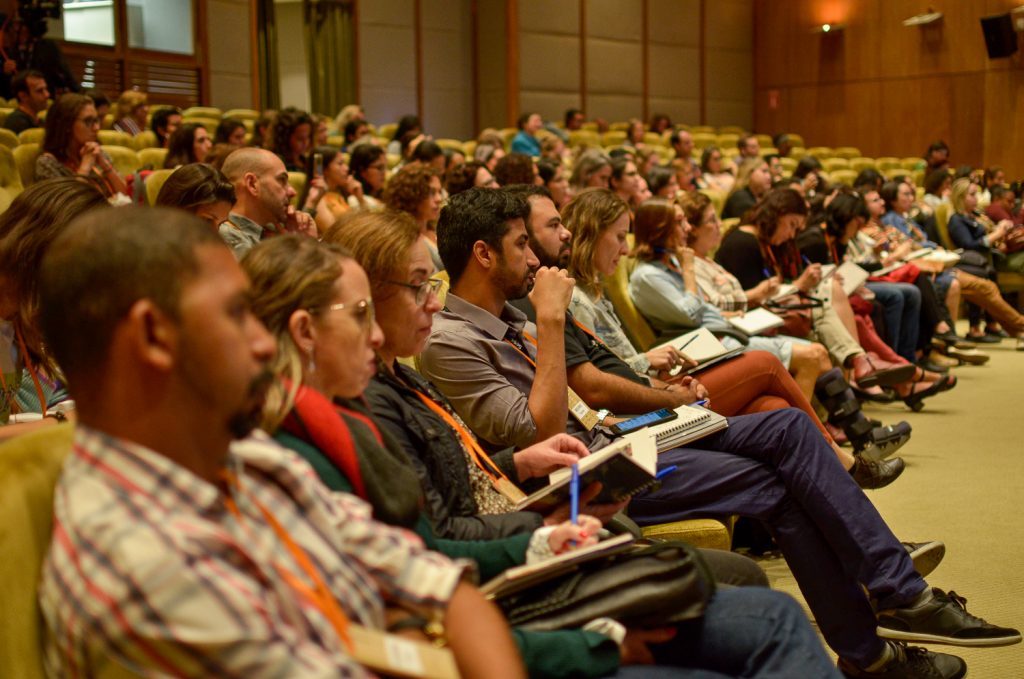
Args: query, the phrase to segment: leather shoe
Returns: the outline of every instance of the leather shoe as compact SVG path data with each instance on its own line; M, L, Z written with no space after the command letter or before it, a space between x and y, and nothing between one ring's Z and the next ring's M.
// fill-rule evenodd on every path
M948 654L931 652L923 648L892 642L888 642L892 652L891 658L884 666L873 671L862 670L851 662L841 658L838 662L838 668L845 677L856 679L960 679L967 675L967 665L961 658Z
M877 489L887 486L897 479L904 472L905 464L902 458L894 458L887 460L875 461L857 455L850 473L857 485L863 489Z
M1020 643L1022 638L1018 630L994 625L966 611L966 599L951 591L947 593L932 587L930 600L911 607L881 611L878 615L878 636L888 639L978 647L1004 646Z
M919 575L926 577L937 568L945 556L945 544L939 541L928 541L926 542L901 542Z

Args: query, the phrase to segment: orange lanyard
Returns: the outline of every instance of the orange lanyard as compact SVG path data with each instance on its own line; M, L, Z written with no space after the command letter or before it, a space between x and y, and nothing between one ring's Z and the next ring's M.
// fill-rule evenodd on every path
M490 461L488 457L471 434L454 419L443 407L428 396L417 390L413 390L427 407L444 420L447 425L457 433L476 466L480 469L495 483L500 479L510 482L506 475Z
M292 538L272 513L254 497L249 496L248 500L258 509L297 563L314 584L313 589L300 580L292 573L278 564L274 564L274 568L289 587L315 607L327 618L346 647L352 651L352 642L348 632L349 620L305 551ZM242 520L242 515L232 496L228 495L224 503L235 517ZM240 493L244 492L234 475L229 471L225 471L223 475L229 486L234 488Z
M526 361L529 362L532 367L537 368L536 362L513 342L506 338L504 341L514 348L519 354L523 356ZM525 332L522 334L525 339L536 347L538 346L537 340Z
M840 262L837 249L835 244L832 239L827 232L823 230L823 234L832 257L834 264L838 266Z
M596 334L595 332L584 325L573 316L573 321L576 326L582 331L589 336L596 342L600 345L603 345L604 343Z

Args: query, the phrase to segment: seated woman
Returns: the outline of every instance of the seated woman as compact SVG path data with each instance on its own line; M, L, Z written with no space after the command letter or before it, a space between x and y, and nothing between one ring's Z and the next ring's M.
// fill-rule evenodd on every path
M646 189L646 182L639 173L633 160L623 157L618 157L611 160L612 172L610 183L610 189L629 206L630 210L635 210L645 199L650 197L650 191Z
M370 144L360 144L351 152L349 160L349 172L363 186L362 201L350 195L348 201L351 208L358 209L372 209L381 207L383 203L381 199L386 181L388 165L384 149Z
M449 555L475 559L485 579L511 566L540 561L566 549L594 543L598 520L584 516L577 527L565 521L539 530L490 541L438 540L421 508L421 491L415 470L403 451L388 444L358 398L376 369L374 352L382 346L381 328L375 323L370 281L357 263L338 247L291 235L267 241L251 251L242 264L253 283L254 310L278 341L278 350L272 371L278 376L265 407L265 426L283 444L308 460L328 488L357 494L372 504L376 519L397 525L415 527L428 546ZM626 645L619 646L621 634L610 634L608 625L586 628L539 632L513 631L525 663L533 676L606 676L633 662ZM729 627L739 623L722 621L720 631L712 627L719 610L742 611L744 606L769 607L794 619L785 624L799 626L800 610L775 593L746 588L716 594L704 619L692 632L681 626L680 632L728 637ZM728 649L697 648L675 653L667 643L651 646L655 659L669 665L704 667L720 656L728 656L726 667L735 667L754 651L747 642L730 642ZM791 646L801 646L801 670L810 662L823 677L834 671L808 627L807 631L769 640L778 664ZM575 453L579 442L563 435L543 455ZM417 264L431 265L415 227L407 229L406 245L419 247ZM756 625L770 631L780 624L775 621ZM377 214L362 214L355 219L376 220ZM407 329L410 318L403 312L400 322ZM378 249L374 255L392 254Z
M106 207L107 203L96 181L78 177L60 177L36 182L20 194L0 216L0 441L73 418L73 406L61 381L59 368L46 350L38 324L39 298L37 275L44 255L51 242L77 217L90 211ZM13 415L17 421L9 423Z
M114 118L113 129L131 136L136 136L146 129L148 110L147 95L137 90L125 90L117 100Z
M826 211L827 220L824 230L818 227L808 227L800 236L811 234L812 238L803 238L801 251L809 260L823 263L842 264L847 249L847 245L859 232L869 215L866 203L859 195L850 192L837 195L831 202ZM953 388L956 384L956 378L925 370L918 365L913 376L914 382L894 385L894 389L909 407L917 411L923 399ZM898 355L892 352L889 345L876 341L877 335L868 315L857 313L858 338L862 345L869 348L890 363L917 362L916 343L897 334L901 350ZM908 283L886 282L867 282L869 289L876 293L878 301L890 293L897 299L908 293L915 302L909 313L890 322L889 330L910 324L913 330L910 334L914 338L920 320L922 296L918 288ZM938 303L933 294L928 305L933 309L926 315L929 322L938 314ZM918 272L925 290L931 291L930 283ZM927 333L929 347L931 333Z
M648 187L653 197L666 199L673 202L680 190L680 186L675 172L671 167L659 166L653 166L646 177Z
M228 144L236 146L243 146L245 143L247 132L245 125L241 120L234 118L225 118L220 121L214 133L214 144Z
M412 216L419 228L421 236L430 253L436 269L441 271L444 267L437 250L435 226L439 216L442 198L442 190L440 177L437 171L431 167L416 163L404 167L390 179L385 190L384 201L389 209L405 212Z
M180 167L167 178L156 198L155 205L184 209L207 221L213 230L217 231L220 225L225 222L236 200L235 188L220 171L201 163L191 163Z
M564 166L561 162L557 162L542 158L537 164L538 174L544 186L549 192L557 208L561 209L570 201L573 195Z
M609 184L612 174L612 169L610 159L604 152L598 149L589 149L582 152L576 160L573 169L569 182L573 192L577 193L586 188L610 188Z
M106 195L127 194L127 186L114 167L111 159L103 150L97 140L100 122L91 99L83 95L65 94L52 105L47 114L42 152L36 161L34 177L35 181L57 177L67 177L77 175L96 179L103 188Z
M821 287L821 264L806 264L801 259L794 240L798 229L804 224L808 209L803 197L795 189L783 188L770 191L751 213L751 223L737 227L724 238L716 254L716 260L737 279L745 290L753 289L766 279L778 277L780 283L790 281L801 295L813 294L822 304L811 309L813 331L827 349L836 364L842 366L861 389L874 389L880 386L890 386L910 379L915 372L912 365L893 365L868 355L856 340L857 329L853 311L839 281L834 280Z
M449 197L476 187L491 188L498 188L498 184L494 177L484 164L478 161L471 161L453 167L445 174L445 190Z
M319 233L323 234L339 219L353 209L349 203L350 198L362 207L367 206L362 184L350 174L350 170L341 151L336 146L318 146L307 157L306 177L316 179L315 157L320 156L323 186L317 188L312 181L308 182L298 203L304 206L308 205L313 212Z
M213 143L205 127L198 123L184 123L170 136L167 153L164 164L164 169L171 169L191 163L201 163L205 161Z
M963 249L960 262L956 265L957 269L994 282L997 277L992 255L1004 241L1014 227L1010 219L1002 221L989 233L975 215L978 205L978 186L968 178L961 178L953 182L950 194L951 205L954 211L948 223L949 236L956 246ZM990 313L986 319L986 331L981 330L981 310L975 304L968 304L968 315L970 327L967 338L976 341L985 341L986 336L994 337L998 342L1005 334ZM1019 347L1024 348L1024 343L1019 342ZM1024 336L1017 334L1018 340Z
M313 132L312 119L309 114L294 107L288 107L278 112L270 129L270 135L265 144L265 148L273 152L281 158L288 172L302 172L306 164L306 155L312 146L312 136Z
M771 189L772 181L770 170L767 162L759 158L752 158L746 160L739 166L735 182L722 211L721 219L741 218Z
M702 180L705 188L715 190L727 194L731 192L736 182L736 177L731 170L731 165L723 156L722 151L716 146L712 145L704 148L701 155L700 167Z

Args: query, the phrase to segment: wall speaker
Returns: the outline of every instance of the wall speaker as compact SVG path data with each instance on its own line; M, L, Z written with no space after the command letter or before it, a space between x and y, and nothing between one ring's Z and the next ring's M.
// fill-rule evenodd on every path
M1009 57L1018 51L1017 37L1010 14L1004 14L980 18L989 59L993 59Z

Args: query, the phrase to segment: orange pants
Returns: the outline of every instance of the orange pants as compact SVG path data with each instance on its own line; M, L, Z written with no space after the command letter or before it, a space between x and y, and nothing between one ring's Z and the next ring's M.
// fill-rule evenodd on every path
M962 298L980 307L988 313L1012 336L1017 336L1024 333L1024 317L1004 300L996 284L990 280L982 278L961 270L956 270L955 275L960 284Z
M697 379L708 388L712 410L724 416L729 416L769 411L789 407L795 407L805 412L828 440L832 440L811 405L786 369L776 357L765 351L748 351L737 357L726 361L696 374Z

